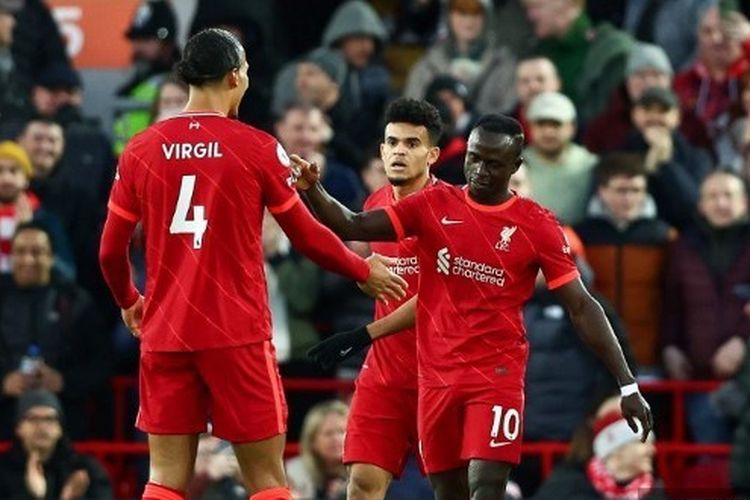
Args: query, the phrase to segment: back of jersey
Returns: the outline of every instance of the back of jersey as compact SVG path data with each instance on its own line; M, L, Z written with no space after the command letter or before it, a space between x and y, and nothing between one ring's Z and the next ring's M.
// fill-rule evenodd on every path
M277 212L292 206L299 199L291 185L291 172L287 155L271 136L218 114L195 113L180 115L156 124L134 139L123 152L109 208L124 217L142 221L146 244L146 304L142 328L142 349L149 351L189 351L248 344L269 339L271 334L261 241L261 230L264 205Z

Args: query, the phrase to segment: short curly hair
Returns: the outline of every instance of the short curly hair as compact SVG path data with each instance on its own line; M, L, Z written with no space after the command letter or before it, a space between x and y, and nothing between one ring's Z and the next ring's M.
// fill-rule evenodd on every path
M441 118L439 113L435 106L424 100L408 98L400 98L393 101L386 110L385 117L385 123L406 123L423 126L427 129L429 138L431 145L436 145L441 137L443 126Z

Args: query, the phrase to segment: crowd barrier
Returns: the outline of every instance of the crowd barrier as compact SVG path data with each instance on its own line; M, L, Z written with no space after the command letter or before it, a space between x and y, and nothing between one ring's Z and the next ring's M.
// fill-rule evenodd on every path
M665 397L671 400L669 404L671 414L669 418L671 429L659 435L656 464L657 472L667 487L679 487L683 485L691 457L715 457L726 464L731 446L722 444L698 444L689 442L685 421L685 398L687 394L711 392L720 384L716 381L654 381L641 384L642 392L648 397ZM131 442L127 440L132 424L129 410L134 400L138 380L134 377L118 377L113 380L115 428L114 432L115 440L104 442L81 442L74 444L77 450L94 455L105 464L112 478L118 498L125 498L136 495L138 467L143 469L148 451L146 442ZM336 392L344 396L354 391L353 380L285 378L283 384L286 392ZM524 456L539 456L542 477L546 477L552 470L556 461L565 455L569 444L560 442L525 442L523 449ZM287 457L298 454L298 443L287 443L286 451ZM140 465L134 465L133 457L142 458Z

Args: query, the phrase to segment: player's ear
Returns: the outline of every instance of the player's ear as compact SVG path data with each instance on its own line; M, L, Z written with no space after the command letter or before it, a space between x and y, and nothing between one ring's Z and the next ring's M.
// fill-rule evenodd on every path
M427 162L428 166L430 166L434 164L438 159L440 155L440 149L438 146L434 146L429 148L427 158Z
M239 68L234 68L228 73L227 80L230 89L233 89L240 85L240 81Z
M385 161L384 157L384 153L385 143L383 142L381 142L379 146L380 159L384 161Z

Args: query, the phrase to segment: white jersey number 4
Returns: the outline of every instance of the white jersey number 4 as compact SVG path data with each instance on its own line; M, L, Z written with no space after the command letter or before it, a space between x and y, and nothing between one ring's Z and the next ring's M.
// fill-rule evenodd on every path
M193 249L200 249L202 246L202 239L207 227L208 222L205 218L205 207L197 205L193 206L193 218L188 220L188 212L190 208L196 180L196 175L184 175L181 180L181 184L176 206L172 219L170 227L170 234L193 234Z

